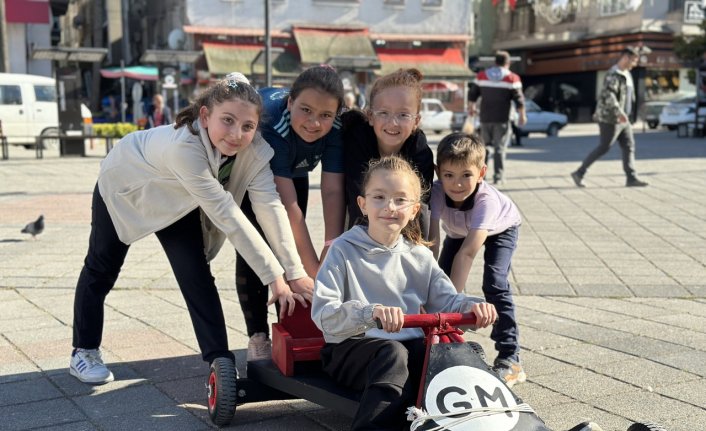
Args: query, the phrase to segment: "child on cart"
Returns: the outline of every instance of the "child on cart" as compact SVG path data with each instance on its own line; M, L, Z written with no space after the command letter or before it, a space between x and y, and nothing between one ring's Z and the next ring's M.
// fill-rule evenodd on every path
M407 427L404 411L415 402L425 355L422 330L417 328L402 329L405 313L419 313L421 306L428 312L471 312L477 317L477 327L486 327L496 321L497 314L493 306L479 298L458 293L449 279L439 267L422 236L418 217L422 192L419 177L409 163L397 156L387 156L370 163L362 184L361 195L357 200L364 218L364 224L352 228L334 241L317 275L312 306L312 319L323 333L326 344L321 351L322 367L338 384L363 393L351 429L402 429ZM376 321L380 321L381 329L377 329Z

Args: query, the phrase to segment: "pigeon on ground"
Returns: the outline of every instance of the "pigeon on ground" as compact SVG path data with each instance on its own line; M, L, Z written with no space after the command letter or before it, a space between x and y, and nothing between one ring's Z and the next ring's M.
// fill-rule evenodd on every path
M42 233L44 229L44 216L40 215L36 221L28 223L21 231L21 233L27 233L31 234L33 239L38 235Z

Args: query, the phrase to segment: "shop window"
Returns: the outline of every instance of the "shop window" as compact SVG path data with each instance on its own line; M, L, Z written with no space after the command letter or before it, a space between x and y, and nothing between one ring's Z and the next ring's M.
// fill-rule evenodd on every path
M37 101L46 102L56 102L56 91L54 86L36 85L34 86L35 98Z
M647 100L663 100L668 99L675 93L680 91L681 84L678 70L647 70L644 81Z
M682 11L684 8L685 0L669 0L669 7L668 11L670 12L677 11Z
M22 100L20 87L15 85L2 85L0 88L0 104L5 105L22 105Z
M443 4L443 0L422 0L422 7L441 7Z
M600 14L603 16L607 16L621 14L627 12L631 0L601 0L600 7Z
M527 34L533 34L535 30L535 18L533 5L527 0L518 0L515 9L511 12L510 23L510 30L513 32L521 32Z

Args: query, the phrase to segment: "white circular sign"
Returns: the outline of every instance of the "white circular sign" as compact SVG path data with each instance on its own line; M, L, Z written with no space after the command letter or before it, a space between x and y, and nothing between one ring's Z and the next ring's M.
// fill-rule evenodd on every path
M164 83L168 85L172 85L175 84L175 77L172 75L166 75L164 78Z
M446 414L471 408L492 407L516 407L517 403L511 391L495 377L480 369L468 366L452 366L435 375L429 384L425 396L425 407L429 414L434 415ZM453 431L509 431L515 427L519 420L520 412L509 412L488 415L469 420L453 427ZM435 420L439 425L445 426L461 417L458 416Z

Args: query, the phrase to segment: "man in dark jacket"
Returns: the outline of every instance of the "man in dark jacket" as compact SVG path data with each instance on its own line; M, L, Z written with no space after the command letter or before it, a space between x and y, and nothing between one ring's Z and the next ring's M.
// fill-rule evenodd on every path
M476 81L469 89L469 114L472 116L476 115L476 102L480 97L480 118L481 136L486 146L493 146L494 174L494 184L504 183L505 150L511 137L512 129L510 118L512 104L514 100L518 115L518 127L523 126L526 122L524 99L520 77L509 70L510 62L510 54L505 51L498 51L495 58L495 66L482 71L477 76ZM486 152L486 165L488 160L490 152Z
M609 151L610 147L617 141L621 147L623 168L626 175L626 187L643 187L649 184L637 178L634 165L635 143L630 117L635 99L635 88L630 70L637 65L639 58L639 49L631 47L627 47L621 51L621 55L617 63L611 67L605 77L594 115L594 121L598 121L600 138L599 144L584 160L578 170L570 174L577 187L585 187L583 179L589 167L597 160Z

